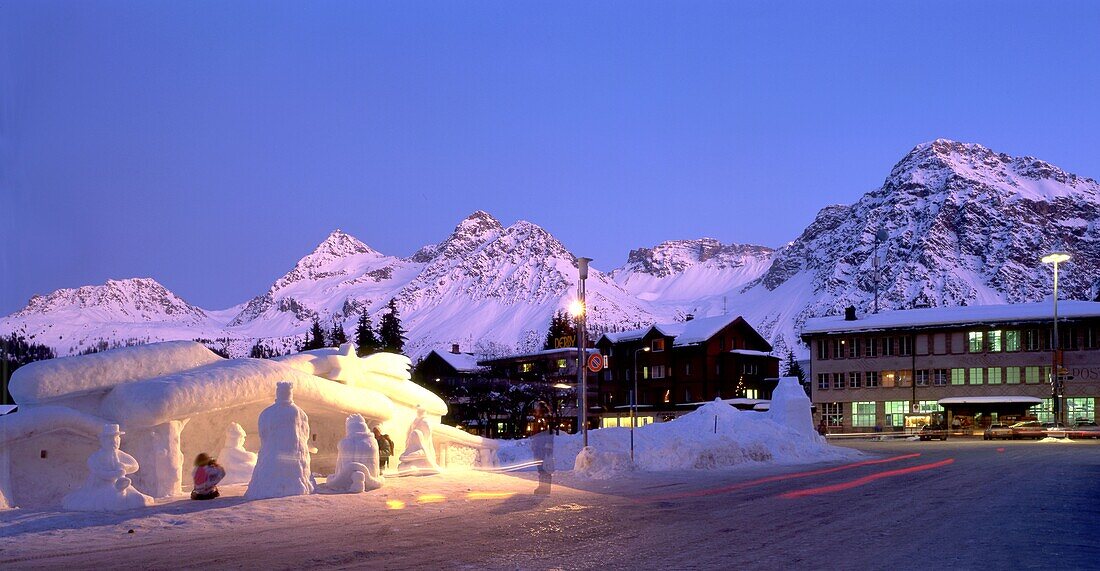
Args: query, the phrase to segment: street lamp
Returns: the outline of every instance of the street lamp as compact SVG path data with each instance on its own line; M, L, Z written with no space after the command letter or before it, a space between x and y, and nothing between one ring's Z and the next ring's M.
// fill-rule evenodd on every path
M632 462L634 461L634 430L636 426L638 393L637 355L641 352L650 352L650 347L644 347L634 351L634 364L633 368L634 386L631 405L631 415L632 421L630 437L630 454Z
M1058 321L1058 265L1069 260L1071 256L1066 252L1059 249L1041 258L1042 263L1053 264L1053 317L1054 321L1052 355L1052 376L1053 402L1055 422L1065 422L1063 418L1064 408L1062 401L1064 397L1060 370L1061 366Z
M578 422L582 432L582 446L588 447L587 418L588 413L587 404L587 382L586 319L585 282L588 277L589 263L593 259L584 257L577 258L579 280L577 288L578 295L576 301L571 305L571 309L577 321L578 367L578 386L579 390L578 401L579 408L578 415Z

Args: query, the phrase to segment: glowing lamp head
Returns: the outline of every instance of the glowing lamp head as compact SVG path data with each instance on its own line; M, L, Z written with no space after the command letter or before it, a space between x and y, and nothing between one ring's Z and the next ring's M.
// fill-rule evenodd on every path
M585 311L585 307L584 303L577 299L570 302L569 311L572 316L576 317L580 317L584 315Z
M652 349L649 347L645 347L641 349L644 352L648 352Z
M1043 263L1052 264L1062 263L1067 261L1072 258L1068 253L1059 251L1055 251L1045 256L1041 260Z

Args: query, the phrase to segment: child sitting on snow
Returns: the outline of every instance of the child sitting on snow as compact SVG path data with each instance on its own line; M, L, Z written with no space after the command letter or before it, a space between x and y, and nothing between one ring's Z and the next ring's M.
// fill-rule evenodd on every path
M226 476L225 470L217 464L215 459L201 452L195 459L195 469L193 477L194 487L191 493L191 500L208 500L216 498L220 495L216 485Z

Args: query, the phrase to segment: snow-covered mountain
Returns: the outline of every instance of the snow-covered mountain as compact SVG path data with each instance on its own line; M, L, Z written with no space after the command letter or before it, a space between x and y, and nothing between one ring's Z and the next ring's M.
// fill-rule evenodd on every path
M996 153L982 146L940 139L916 147L894 167L881 188L867 193L856 204L827 206L795 241L777 251L767 272L739 293L730 303L781 347L797 347L796 331L805 318L840 313L845 306L854 305L861 311L873 310L875 233L883 229L888 237L878 246L880 309L897 309L927 306L1010 303L1048 299L1052 288L1052 269L1038 260L1061 243L1074 256L1060 274L1060 295L1070 299L1088 299L1095 294L1100 258L1100 185L1095 180L1079 177L1040 160Z
M610 273L616 282L632 294L644 300L688 304L699 299L729 293L761 276L769 267L773 250L765 246L732 244L723 244L711 237L694 240L678 240L664 242L652 248L640 248L631 251L626 264Z
M631 251L626 264L608 274L592 269L588 283L590 322L598 330L615 330L681 318L688 313L703 317L725 312L742 314L782 351L805 354L795 335L804 318L840 312L848 304L869 312L874 295L873 252L877 230L888 234L879 247L881 308L1031 301L1042 299L1051 290L1051 271L1037 259L1061 242L1073 255L1059 283L1065 297L1083 299L1096 295L1100 253L1100 186L1096 181L1070 174L1036 158L1001 155L979 145L940 140L918 145L895 166L882 185L853 204L824 207L798 238L779 250L754 245L724 244L710 238L671 241ZM95 344L186 338L220 339L231 353L244 354L256 339L282 347L302 337L314 318L327 327L340 320L350 335L360 311L366 310L377 325L387 301L395 299L409 338L408 351L415 357L451 343L488 354L536 348L554 311L567 305L576 288L576 260L558 240L535 224L521 220L508 227L480 210L459 223L450 235L407 258L388 256L337 229L260 296L232 308L213 312L190 305L151 279L122 280L34 297L24 309L0 320L0 333L18 330L66 355Z

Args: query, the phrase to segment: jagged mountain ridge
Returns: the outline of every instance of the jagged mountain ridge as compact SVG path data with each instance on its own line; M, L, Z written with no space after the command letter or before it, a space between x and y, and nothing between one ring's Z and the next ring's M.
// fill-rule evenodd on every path
M896 165L881 186L851 205L826 206L796 240L775 251L763 246L723 244L713 239L677 240L632 250L625 265L606 274L593 270L589 280L590 321L598 329L613 330L680 318L688 312L702 317L726 312L744 315L782 351L791 348L804 355L795 334L806 317L834 313L850 303L869 311L873 296L872 254L875 230L884 229L889 236L880 247L880 305L885 308L1040 300L1050 289L1050 271L1036 260L1061 240L1075 256L1059 282L1065 297L1082 299L1094 294L1100 248L1100 185L1037 159L999 154L978 145L939 140L917 146ZM37 296L21 311L0 321L0 332L21 329L66 353L88 339L226 338L233 353L242 355L258 337L284 344L301 337L313 318L342 321L350 335L359 312L366 309L377 323L382 306L395 298L410 338L409 351L415 356L453 342L491 354L533 348L540 342L551 314L572 298L576 280L575 259L562 244L539 226L522 220L508 227L481 210L464 219L444 241L424 247L408 258L387 256L337 229L260 296L229 310L209 311L192 306L151 280L140 280L143 300L120 303L117 282Z

